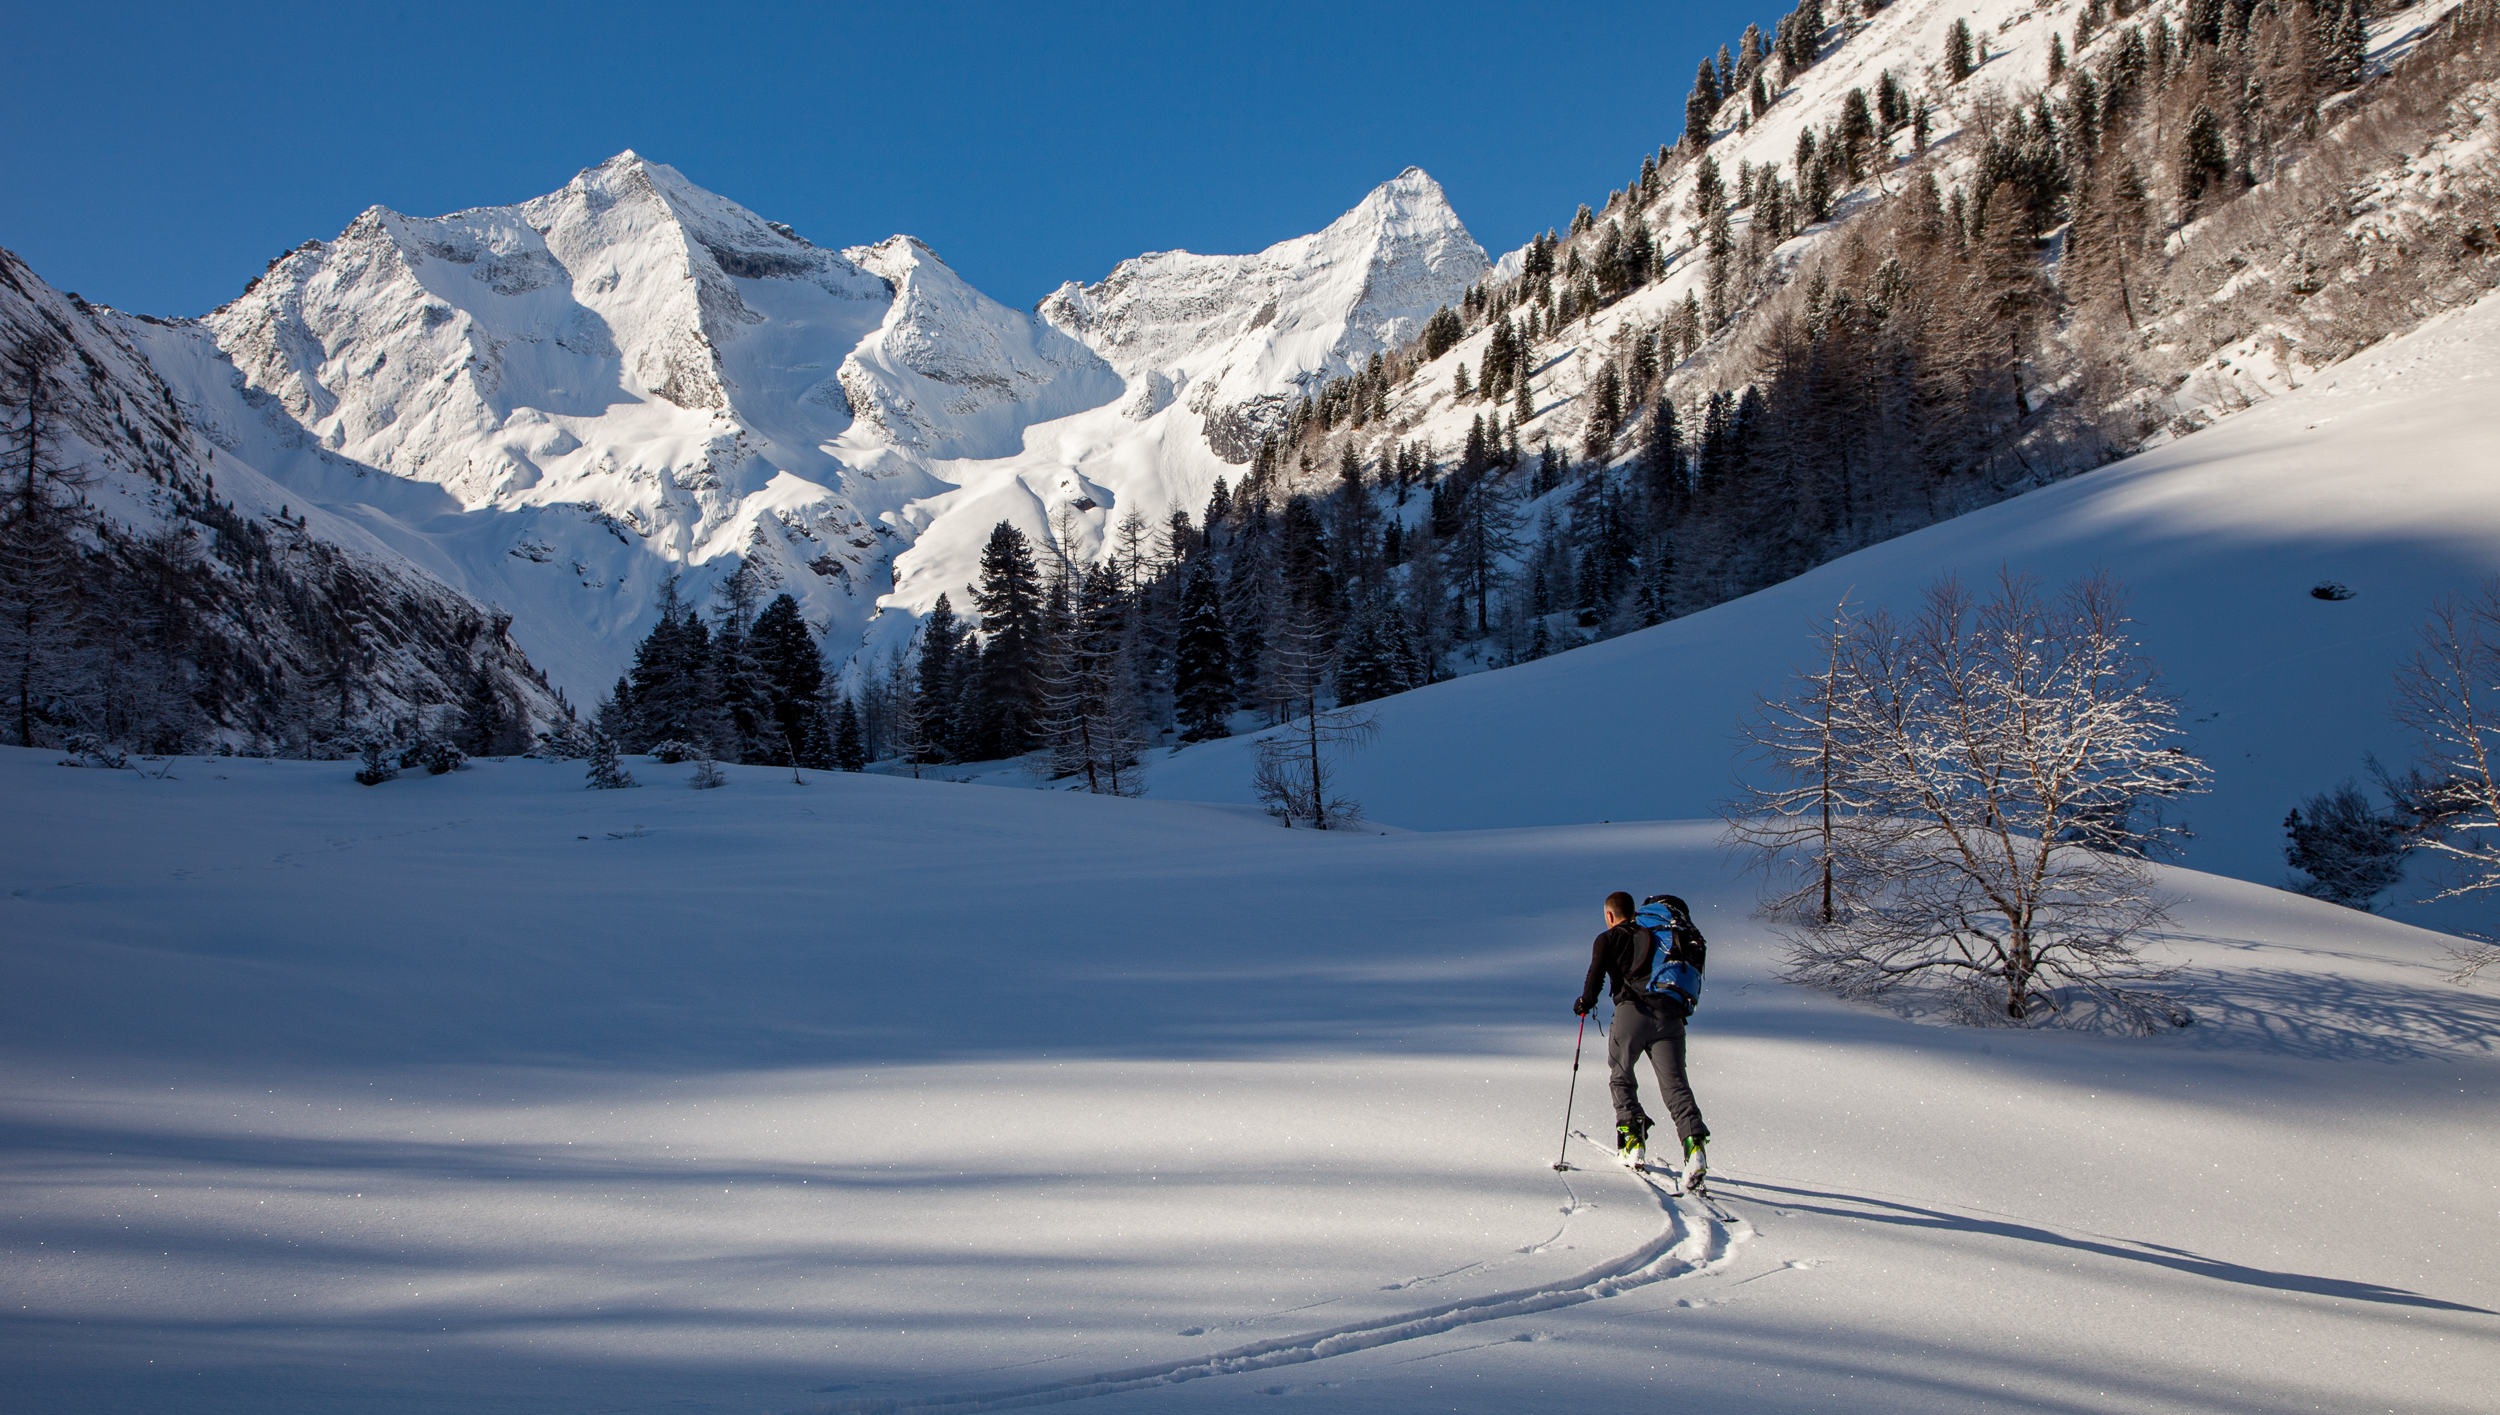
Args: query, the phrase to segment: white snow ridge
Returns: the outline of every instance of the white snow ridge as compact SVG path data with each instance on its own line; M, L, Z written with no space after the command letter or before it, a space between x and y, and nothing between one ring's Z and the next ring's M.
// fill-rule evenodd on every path
M1405 339L1490 267L1430 177L1410 167L1323 231L1241 258L1168 252L1127 262L1096 286L1065 286L1028 315L983 296L909 235L839 251L825 249L628 151L540 199L427 219L371 208L336 238L282 256L245 296L199 321L121 323L226 450L306 500L334 508L454 587L515 615L514 633L535 662L585 703L618 674L648 623L663 575L687 574L691 593L740 556L758 560L843 656L883 605L918 613L973 581L979 543L1002 518L1048 545L1060 507L1074 506L1079 553L1091 555L1121 514L1194 510L1293 396Z

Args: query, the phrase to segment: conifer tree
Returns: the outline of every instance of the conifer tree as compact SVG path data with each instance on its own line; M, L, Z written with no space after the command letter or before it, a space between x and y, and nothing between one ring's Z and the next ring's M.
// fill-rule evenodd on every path
M1706 58L1700 63L1686 106L1684 144L1690 151L1698 153L1708 145L1713 135L1714 118L1722 100L1715 71Z
M1174 695L1183 743L1230 736L1228 719L1234 708L1234 688L1231 667L1232 651L1216 576L1211 565L1201 560L1190 567L1182 599L1182 620L1175 654Z
M771 689L748 636L765 583L763 571L753 560L745 559L716 587L710 662L710 687L732 740L718 745L734 753L735 759L748 765L783 761L786 751L781 730L770 719Z
M2363 75L2366 56L2366 34L2360 0L2344 0L2334 10L2321 46L2321 78L2330 88L2341 89L2355 85Z
M2219 188L2229 177L2229 156L2218 117L2210 107L2199 103L2191 113L2180 150L2180 198L2192 204L2209 190Z
M1029 541L1012 524L1002 521L995 525L981 557L981 582L975 600L981 615L982 650L970 697L975 710L968 744L975 759L1013 756L1029 750L1037 743L1042 705L1042 589Z
M1612 361L1608 359L1601 367L1591 386L1582 452L1585 459L1602 464L1611 458L1615 439L1622 421L1622 388L1620 375Z
M589 752L589 768L586 774L586 789L612 789L631 788L639 785L631 775L623 769L618 759L618 744L605 733L593 728L590 733Z
M54 720L75 721L65 703L81 674L80 649L87 616L73 524L79 517L77 491L88 480L83 471L61 460L55 451L62 399L60 380L67 349L56 335L23 336L0 370L0 404L8 416L0 507L0 648L11 733L19 746L36 746L39 733Z
M864 770L868 760L858 708L852 698L846 694L838 699L834 714L833 746L830 768L846 772L858 772Z
M795 599L786 593L777 595L755 621L747 642L761 687L762 711L758 714L766 760L778 759L787 744L803 744L824 710L822 657ZM802 762L823 769L821 763Z
M1669 526L1686 511L1686 491L1677 415L1673 404L1662 396L1649 412L1644 428L1639 464L1648 526L1657 531Z
M1959 83L1967 79L1974 70L1972 36L1967 20L1957 18L1948 31L1946 42L1946 70L1952 82Z
M674 574L662 582L658 621L638 647L630 676L633 736L622 741L626 750L642 751L659 742L677 741L712 751L725 733L714 677L711 635L701 616L680 597Z
M1069 628L1046 670L1043 731L1048 773L1054 778L1077 778L1086 790L1100 794L1134 795L1143 790L1140 757L1145 745L1125 657L1126 623L1131 600L1119 574L1107 564L1096 564L1081 575Z
M1289 500L1279 523L1278 542L1280 582L1291 607L1307 610L1322 654L1332 650L1340 621L1339 582L1333 568L1330 550L1316 506L1309 497L1297 495Z
M1244 513L1223 589L1223 617L1230 630L1232 653L1231 675L1237 697L1246 704L1265 701L1260 677L1267 652L1267 625L1277 606L1276 559L1270 518L1264 501L1253 499Z
M912 714L918 748L914 760L930 764L951 760L957 738L954 709L960 692L962 673L958 662L963 635L946 594L941 593L923 627L917 669L917 692Z
M1232 519L1233 501L1225 479L1219 476L1214 483L1203 518L1203 524L1208 547L1217 548L1219 530Z
M1382 600L1367 604L1357 616L1346 641L1336 672L1337 702L1349 707L1413 688L1411 645L1406 645L1402 619L1393 603Z
M492 671L481 665L470 676L463 697L458 724L454 736L454 744L473 756L483 757L505 753L511 744L510 717ZM627 689L624 680L620 678L618 688Z

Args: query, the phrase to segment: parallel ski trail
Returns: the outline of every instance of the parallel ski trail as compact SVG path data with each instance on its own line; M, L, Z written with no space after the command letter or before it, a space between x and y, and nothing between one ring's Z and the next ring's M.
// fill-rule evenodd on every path
M1749 1224L1717 1205L1671 1194L1652 1175L1634 1175L1657 1197L1664 1217L1659 1234L1629 1253L1556 1284L1489 1294L1321 1331L1275 1338L1180 1362L1105 1372L1024 1388L915 1397L852 1398L808 1407L805 1415L961 1415L1050 1404L1314 1361L1435 1335L1469 1325L1569 1307L1725 1266L1734 1246L1752 1235Z

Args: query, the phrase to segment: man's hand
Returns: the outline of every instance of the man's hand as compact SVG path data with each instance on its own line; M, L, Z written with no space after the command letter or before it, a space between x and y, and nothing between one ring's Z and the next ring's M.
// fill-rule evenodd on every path
M1573 1009L1575 1016L1586 1016L1592 1009L1592 1003L1587 999L1583 997L1574 999Z

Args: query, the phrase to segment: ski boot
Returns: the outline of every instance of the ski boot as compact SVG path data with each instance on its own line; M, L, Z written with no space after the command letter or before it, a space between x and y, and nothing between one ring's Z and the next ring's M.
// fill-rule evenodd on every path
M1683 1142L1685 1161L1683 1184L1688 1192L1699 1194L1703 1192L1708 1169L1706 1143L1708 1136L1687 1137Z
M1617 1157L1619 1162L1636 1171L1646 1171L1646 1137L1651 1125L1645 1119L1619 1123L1617 1127Z

